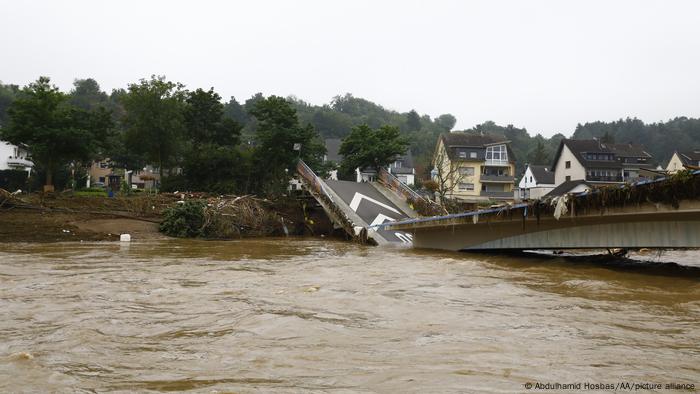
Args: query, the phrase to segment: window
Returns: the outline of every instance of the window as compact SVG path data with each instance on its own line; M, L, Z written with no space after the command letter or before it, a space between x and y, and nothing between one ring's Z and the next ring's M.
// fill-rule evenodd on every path
M571 168L571 161L566 161L565 164L565 168Z
M104 183L105 181L105 177L99 177L99 182L100 182Z
M532 183L533 182L533 178L531 175L529 178L529 182Z
M102 161L99 163L99 167L102 169L107 169L109 167L109 163L105 161Z
M462 151L460 151L459 154L459 158L466 158L466 152Z
M571 176L566 176L565 179L567 181L571 181Z
M475 171L474 167L460 167L459 170L459 174L463 176L474 176L475 172Z
M476 158L477 156L477 152L473 152L473 151L469 153L470 158Z
M464 183L460 182L459 185L459 190L464 191L473 191L474 189L474 184L472 183Z
M504 162L508 160L506 145L497 145L495 146L488 146L486 149L486 161L500 161Z

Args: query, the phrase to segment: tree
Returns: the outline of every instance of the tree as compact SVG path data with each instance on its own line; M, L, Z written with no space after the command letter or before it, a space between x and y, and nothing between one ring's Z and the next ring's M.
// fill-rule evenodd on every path
M0 82L0 127L8 123L8 114L7 112L12 103L16 98L20 88L16 85L5 85Z
M248 114L243 106L232 96L229 102L224 105L224 114L225 116L234 120L242 125L246 123L249 119Z
M528 159L529 163L541 165L549 163L549 156L547 153L542 137L538 135L536 147L528 153Z
M460 170L459 166L452 163L449 158L445 149L439 149L435 155L433 163L434 169L434 180L436 184L436 189L440 197L440 203L444 208L447 195L452 193L463 179L465 175Z
M408 131L416 131L420 130L422 125L421 126L420 118L419 114L414 110L412 110L407 114L406 119L406 126Z
M457 121L456 117L450 114L443 114L438 117L434 121L438 126L442 128L446 131L451 131L454 127L456 125L456 121Z
M53 191L53 176L55 172L72 161L88 160L97 154L108 137L113 124L109 112L102 107L90 112L73 106L68 103L68 97L55 86L51 85L49 77L40 77L37 81L23 88L20 95L9 109L9 127L0 129L0 137L14 144L27 146L35 163L46 172L45 191Z
M184 117L187 138L190 143L189 147L185 153L182 167L184 179L188 188L196 190L213 191L220 193L233 193L236 189L236 184L240 181L241 157L236 148L239 142L242 127L234 120L224 116L224 106L221 102L221 97L212 89L207 91L199 89L187 95Z
M377 129L373 129L366 125L361 125L353 128L351 132L343 141L338 152L344 156L340 168L340 173L346 176L357 168L361 168L368 167L378 169L389 164L399 156L405 154L409 144L406 138L402 137L397 127L389 126L383 126Z
M133 148L134 152L142 155L147 161L158 165L161 181L164 173L164 167L173 165L181 148L181 142L185 128L184 121L184 103L185 93L182 84L166 81L165 77L152 76L150 80L143 79L138 83L128 85L128 93L120 98L126 112L124 121L127 129L125 137L127 144Z
M90 110L99 107L106 107L109 98L107 94L101 90L99 85L93 78L89 78L85 79L76 79L73 84L74 88L70 93L70 103L75 106L86 110Z
M260 172L257 177L259 189L267 188L265 192L274 194L286 189L290 177L295 171L297 159L301 158L313 169L317 171L321 169L322 159L325 152L325 147L315 129L310 124L304 127L300 126L296 112L289 101L281 97L271 96L257 102L251 113L257 120L257 141L259 145L255 151L257 166ZM295 146L299 148L295 151Z

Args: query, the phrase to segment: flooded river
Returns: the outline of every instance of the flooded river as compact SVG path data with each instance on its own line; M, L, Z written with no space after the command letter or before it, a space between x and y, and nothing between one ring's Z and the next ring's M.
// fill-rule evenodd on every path
M639 382L700 384L700 274L691 269L633 269L541 257L527 258L366 247L336 241L269 239L222 242L171 240L121 245L114 243L0 244L0 392L156 392L190 390L194 392L523 392L527 382L594 383ZM682 263L699 267L693 254L677 255Z

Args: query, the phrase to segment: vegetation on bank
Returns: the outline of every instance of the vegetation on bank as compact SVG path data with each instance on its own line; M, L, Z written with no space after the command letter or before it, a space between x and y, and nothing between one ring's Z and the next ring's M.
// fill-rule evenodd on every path
M94 79L77 79L71 92L61 93L44 77L24 88L14 85L0 84L0 138L29 146L36 164L35 176L25 184L32 190L39 190L49 172L57 189L72 188L83 183L87 166L92 159L109 157L117 168L140 169L146 164L153 164L163 173L162 186L164 190L196 190L223 193L270 195L281 194L293 170L293 161L300 156L317 172L322 173L330 169L322 163L324 138L341 138L346 140L348 159L339 173L348 177L359 156L367 165L377 162L367 151L397 152L404 145L386 141L369 143L359 149L350 146L369 130L376 134L389 130L408 146L416 160L416 180L429 179L430 163L439 133L453 130L457 120L452 114L443 114L433 118L413 110L403 113L386 109L370 101L347 94L337 96L325 105L313 105L294 97L266 97L259 93L240 103L233 97L224 101L213 88L188 90L181 84L153 76L106 94ZM572 138L599 138L620 143L631 142L643 144L658 164L664 164L678 147L692 149L700 138L700 119L679 117L669 121L647 124L638 119L622 119L612 122L592 122L579 124L573 132ZM516 172L521 173L526 163L549 164L564 134L559 133L549 138L530 134L527 129L487 121L464 131L496 135L509 139L517 160ZM43 110L42 116L31 117L37 107Z

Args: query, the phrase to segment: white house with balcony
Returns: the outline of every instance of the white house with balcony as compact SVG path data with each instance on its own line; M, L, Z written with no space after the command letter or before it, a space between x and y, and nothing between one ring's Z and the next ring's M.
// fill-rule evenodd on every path
M26 171L30 174L34 164L29 158L28 152L25 148L2 141L0 141L0 170L21 170Z

